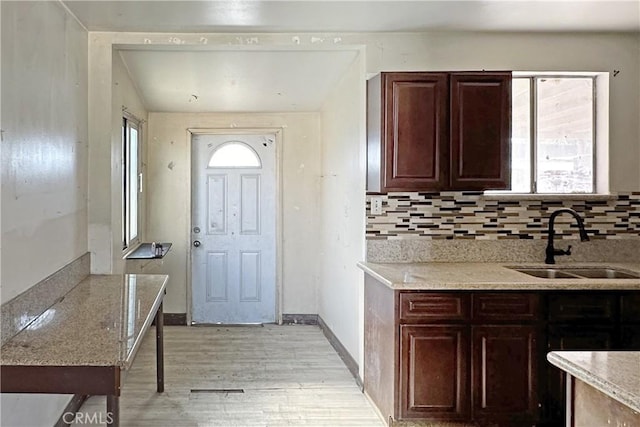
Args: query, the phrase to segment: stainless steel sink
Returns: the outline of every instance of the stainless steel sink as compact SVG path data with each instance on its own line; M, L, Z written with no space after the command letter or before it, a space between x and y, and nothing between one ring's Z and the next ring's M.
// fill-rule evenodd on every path
M535 277L551 279L580 279L584 278L593 279L640 279L640 274L631 271L608 267L509 267L514 270Z
M562 271L566 273L587 278L619 279L640 279L640 275L630 271L606 267L602 268L583 268L563 269Z
M567 278L574 279L579 278L572 274L566 273L560 269L550 268L512 268L516 271L524 273L535 277L551 279L560 279Z

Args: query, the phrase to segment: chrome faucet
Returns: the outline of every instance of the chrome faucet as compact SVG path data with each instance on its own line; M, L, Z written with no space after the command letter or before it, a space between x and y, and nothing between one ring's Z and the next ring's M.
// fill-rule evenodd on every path
M554 221L557 216L562 213L570 213L576 220L578 225L581 241L588 241L589 239L585 229L583 220L576 211L568 208L562 208L553 212L550 216L548 230L548 243L546 249L546 255L545 264L555 264L555 255L571 255L571 245L568 246L567 250L555 249L553 243L555 233L554 228Z

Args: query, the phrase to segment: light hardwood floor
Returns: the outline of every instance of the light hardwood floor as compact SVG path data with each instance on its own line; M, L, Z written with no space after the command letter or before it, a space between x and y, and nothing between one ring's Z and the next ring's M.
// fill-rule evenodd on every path
M318 327L297 325L286 326L266 325L262 327L165 327L165 393L159 394L155 392L155 335L153 329L148 333L131 368L125 378L120 401L121 409L121 427L193 426L270 426L356 426L379 427L384 426L371 405L361 392L345 366ZM91 397L79 411L90 415L105 412L105 397Z

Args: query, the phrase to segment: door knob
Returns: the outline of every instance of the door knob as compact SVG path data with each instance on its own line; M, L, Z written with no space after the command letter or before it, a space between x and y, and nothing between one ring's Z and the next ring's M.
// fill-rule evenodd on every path
M197 240L196 239L193 243L194 248L195 247L197 247L201 246L201 242Z

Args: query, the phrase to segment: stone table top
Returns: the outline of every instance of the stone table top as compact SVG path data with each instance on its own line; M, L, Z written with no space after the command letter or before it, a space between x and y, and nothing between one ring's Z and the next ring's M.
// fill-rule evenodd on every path
M166 275L129 274L125 275L90 275L42 314L30 321L29 325L0 348L0 364L5 365L34 366L118 366L127 370L132 362L144 332L149 328L163 299L168 279ZM25 319L14 319L19 322Z
M612 398L640 413L640 352L628 351L553 351L546 356L549 362Z
M361 262L357 265L368 274L395 290L608 290L640 290L640 279L603 279L575 278L550 279L536 277L511 269L515 267L551 267L540 263L457 263L437 262L415 263L377 263ZM640 263L571 263L561 265L565 267L611 267L640 273Z

